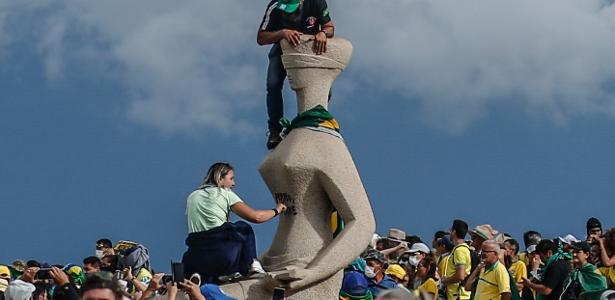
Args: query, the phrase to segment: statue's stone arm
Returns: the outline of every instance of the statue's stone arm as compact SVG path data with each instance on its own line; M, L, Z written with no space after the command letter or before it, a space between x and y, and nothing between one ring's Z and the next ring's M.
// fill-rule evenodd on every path
M343 155L345 162L341 163L336 159L338 163L325 170L319 171L318 178L331 202L345 223L344 229L326 248L322 249L310 263L304 268L291 269L287 274L283 274L275 279L288 282L289 289L299 289L315 283L320 279L327 278L344 268L353 260L360 256L361 252L366 248L375 230L375 222L370 203L361 181L359 175L349 154Z

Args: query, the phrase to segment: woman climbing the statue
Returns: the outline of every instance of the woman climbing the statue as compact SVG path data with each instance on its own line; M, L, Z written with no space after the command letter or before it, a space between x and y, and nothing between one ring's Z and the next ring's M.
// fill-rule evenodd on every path
M184 254L182 260L186 274L198 273L204 282L218 283L220 277L239 273L244 276L265 272L260 263L256 258L255 236L253 230L249 224L243 221L230 222L229 219L231 211L247 221L254 223L261 223L271 220L287 209L283 203L277 203L276 208L265 210L256 210L247 205L244 201L231 190L235 186L234 178L235 174L232 165L220 161L210 167L201 185L188 196L186 211L189 233L186 242L188 249Z

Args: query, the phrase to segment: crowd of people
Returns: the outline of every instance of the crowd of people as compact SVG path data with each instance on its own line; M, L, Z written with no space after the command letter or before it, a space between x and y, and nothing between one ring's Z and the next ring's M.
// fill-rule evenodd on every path
M526 231L522 237L523 249L517 239L486 224L477 225L471 228L463 220L454 220L449 231L437 231L427 244L421 237L406 234L403 230L391 228L386 236L381 237L376 234L367 249L345 269L339 295L339 300L376 299L477 299L615 299L615 227L604 231L599 220L590 217L586 225L587 235L580 240L570 234L545 239L538 231ZM121 240L114 245L108 238L96 241L95 255L83 259L82 264L52 265L34 260L15 260L10 264L0 265L0 300L63 300L130 299L139 300L161 295L173 300L182 292L192 300L233 299L223 294L219 285L229 281L222 276L211 280L202 279L206 274L186 270L179 280L163 273L156 273L149 265L149 250L141 244ZM219 272L229 275L235 270L227 269ZM248 271L241 276L253 276Z
M495 229L489 224L476 225L472 228L463 220L454 220L447 231L436 231L429 245L420 237L406 234L403 230L392 228L384 238L375 234L370 244L361 255L345 268L339 294L339 300L401 299L493 300L526 299L530 300L573 299L615 299L615 227L604 231L600 221L592 217L587 220L585 237L578 239L570 234L557 237L543 238L538 231L526 231L522 238L524 249L513 236ZM220 162L212 165L199 186L188 195L186 212L189 233L185 243L188 247L178 268L170 275L155 272L151 267L148 248L138 243L129 241L113 242L105 238L96 241L95 255L83 259L82 264L52 265L34 260L24 261L18 260L6 265L0 265L0 300L120 300L140 300L162 295L171 300L175 300L181 292L192 300L234 299L224 294L219 286L229 282L262 277L268 272L257 259L254 233L251 226L245 221L229 222L231 212L252 223L262 223L273 219L288 209L282 202L272 209L258 210L252 208L231 190L235 184L233 167L229 163ZM331 219L332 239L343 229L343 223L335 222Z
M81 264L52 265L34 260L23 261L18 259L9 264L0 265L0 300L46 300L50 299L67 300L135 300L146 299L163 294L170 300L176 300L179 291L188 296L191 300L233 299L224 295L217 285L202 283L197 273L185 280L184 274L174 274L156 273L150 265L149 251L144 245L129 241L119 241L114 246L109 239L104 238L96 241L95 255L84 258Z
M339 300L380 299L445 299L450 300L537 299L615 299L615 227L604 231L599 220L591 217L586 223L587 235L581 240L569 234L559 237L543 238L538 231L527 231L523 236L523 250L517 239L484 223L471 228L462 220L454 220L448 231L436 231L429 245L417 236L406 235L403 230L391 228L385 238L375 235L369 247L345 269L339 293ZM108 238L96 241L95 255L83 259L82 264L52 265L34 260L16 260L9 264L0 265L0 300L110 300L129 299L140 300L162 295L173 300L182 292L192 300L234 299L221 292L220 285L228 282L262 276L267 273L257 258L254 233L247 221L229 222L231 212L251 223L260 223L272 220L287 210L286 204L279 202L271 209L253 209L231 190L235 186L233 166L221 161L211 166L201 184L188 196L186 212L188 224L187 250L178 269L173 274L157 273L150 266L149 251L144 245L129 241L120 241L114 244ZM268 149L274 149L284 138L282 90L286 72L282 63L280 41L286 40L296 47L304 34L312 36L314 53L318 55L327 52L327 39L334 37L335 30L326 0L270 0L257 33L257 42L261 45L272 45L267 75Z
M586 236L579 240L570 234L552 238L543 238L538 231L526 231L522 239L525 248L521 248L519 241L507 233L498 231L489 224L482 224L471 228L462 220L454 220L449 231L437 231L431 240L431 248L418 236L407 235L403 230L391 228L386 237L375 236L369 248L345 269L340 299L414 299L418 297L424 299L474 299L478 300L501 299L615 299L615 227L604 231L599 220L592 217L586 223Z

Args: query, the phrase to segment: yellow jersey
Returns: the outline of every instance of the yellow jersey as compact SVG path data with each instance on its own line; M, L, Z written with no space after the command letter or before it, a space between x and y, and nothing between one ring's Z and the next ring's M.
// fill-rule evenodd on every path
M467 277L471 271L471 256L469 246L464 243L458 245L454 247L450 255L446 259L444 271L444 276L449 277L456 273L456 270L461 267L465 268L464 272ZM453 300L458 299L465 300L470 299L470 292L465 290L458 282L453 284L448 284L446 288L447 292L447 300Z
M480 272L474 300L499 300L502 293L511 293L510 284L510 279L509 274L504 265L497 260L494 265Z

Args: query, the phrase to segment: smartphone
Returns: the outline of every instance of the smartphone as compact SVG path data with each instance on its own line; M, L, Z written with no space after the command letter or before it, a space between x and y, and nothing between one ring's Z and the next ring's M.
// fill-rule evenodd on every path
M113 274L114 279L118 280L122 280L124 279L124 275L122 271L118 270L116 272L115 270L114 276Z
M51 268L41 268L37 271L36 276L36 278L41 280L52 279L51 274L50 272Z
M285 299L285 289L281 288L274 288L273 295L273 296L272 300L281 300Z
M166 274L162 277L161 282L164 286L165 285L168 283L173 281L173 275L167 274Z
M183 282L185 278L184 270L184 266L183 263L179 262L171 262L172 276L174 282Z

